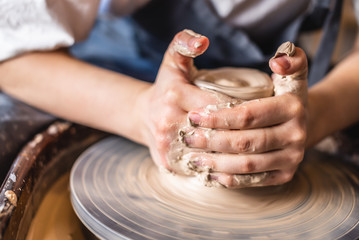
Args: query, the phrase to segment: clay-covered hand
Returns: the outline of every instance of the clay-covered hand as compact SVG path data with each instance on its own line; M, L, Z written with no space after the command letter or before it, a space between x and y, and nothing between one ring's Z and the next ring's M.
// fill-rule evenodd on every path
M175 146L179 139L178 131L187 124L187 114L189 110L207 105L216 103L216 99L207 92L202 91L197 87L190 83L191 76L197 71L193 64L193 58L201 54L208 48L209 40L204 36L197 34L190 30L184 30L175 35L165 54L155 82L150 88L146 90L135 108L140 109L139 113L142 120L142 127L140 124L138 129L142 129L143 142L150 148L151 155L157 165L161 166L173 171L171 161L179 158L181 153L177 151Z
M186 132L184 139L188 147L205 149L206 152L193 152L183 156L195 166L197 172L203 171L208 173L206 179L210 184L219 184L228 187L240 187L274 185L282 184L291 180L304 155L306 136L306 104L307 82L307 61L304 51L291 45L293 51L289 54L285 52L277 54L270 61L270 67L274 73L272 77L274 82L275 96L246 102L230 108L220 108L210 112L205 108L200 108L189 112L188 116L192 125L196 126L195 130L191 129L190 133Z

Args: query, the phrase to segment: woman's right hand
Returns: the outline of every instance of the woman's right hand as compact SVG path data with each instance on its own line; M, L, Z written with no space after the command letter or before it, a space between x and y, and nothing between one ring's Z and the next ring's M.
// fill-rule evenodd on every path
M135 108L140 111L137 113L142 121L138 127L140 129L143 143L149 147L152 157L157 165L170 169L169 159L177 156L170 156L171 152L171 147L178 141L179 135L179 130L187 125L187 113L193 109L217 103L216 98L208 92L204 91L190 83L191 76L197 71L193 63L193 58L201 54L208 48L209 40L205 37L195 33L190 30L183 30L176 35L169 46L165 54L155 82L151 87L143 91Z

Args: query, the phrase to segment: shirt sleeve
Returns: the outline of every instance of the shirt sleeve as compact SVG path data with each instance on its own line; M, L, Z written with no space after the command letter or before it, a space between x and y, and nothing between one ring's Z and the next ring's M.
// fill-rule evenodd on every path
M56 49L60 47L68 47L72 45L77 41L85 39L91 29L96 17L99 4L99 0L19 0L0 0L0 62L21 54L32 51L43 51Z

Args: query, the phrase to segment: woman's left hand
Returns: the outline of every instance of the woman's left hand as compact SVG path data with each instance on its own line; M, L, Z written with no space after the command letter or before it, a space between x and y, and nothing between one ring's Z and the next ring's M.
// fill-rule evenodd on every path
M190 111L187 116L195 127L194 132L185 135L184 140L188 147L204 149L206 152L192 152L185 156L199 168L210 169L209 181L223 185L230 188L256 186L276 185L285 183L291 180L299 164L303 159L306 141L307 95L307 62L305 52L297 47L294 56L283 55L270 60L270 67L274 73L272 77L275 85L275 96L246 102L231 108L222 108L218 110L208 112L208 109L202 108Z

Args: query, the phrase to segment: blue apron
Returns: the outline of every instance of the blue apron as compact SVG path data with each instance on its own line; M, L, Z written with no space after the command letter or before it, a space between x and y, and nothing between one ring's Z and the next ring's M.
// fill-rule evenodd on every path
M303 14L288 24L279 32L274 33L266 38L253 40L245 32L222 21L210 7L206 0L178 0L174 1L162 0L153 0L130 17L120 19L106 16L100 16L87 42L75 45L71 50L73 55L86 61L148 81L154 81L164 53L174 35L178 32L186 28L207 36L212 44L204 54L195 59L195 65L199 68L213 68L225 66L232 66L256 68L269 73L268 61L274 54L278 46L285 41L290 41L295 43L300 32L307 31L324 27L323 41L316 56L313 61L313 67L310 72L316 73L315 78L315 82L324 76L328 68L330 59L337 35L341 11L342 0L327 0L315 1L312 12ZM310 79L311 85L314 83L314 79Z

